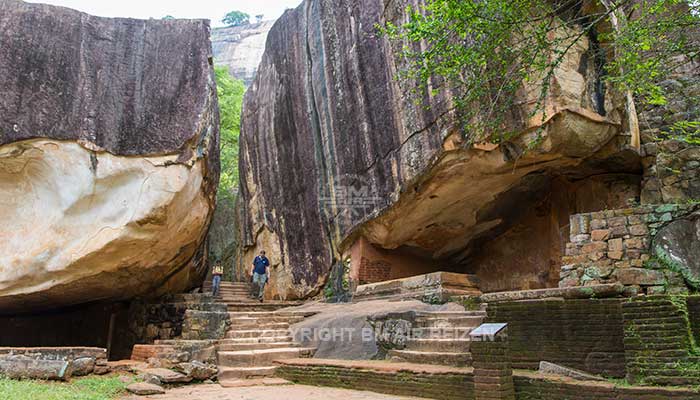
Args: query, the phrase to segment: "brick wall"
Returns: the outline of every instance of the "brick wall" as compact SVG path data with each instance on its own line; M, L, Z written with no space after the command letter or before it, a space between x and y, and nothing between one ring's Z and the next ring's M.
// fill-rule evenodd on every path
M624 323L624 342L627 365L627 376L630 381L646 384L661 385L700 385L700 372L695 368L681 368L684 363L691 364L690 353L692 341L686 299L680 296L641 296L624 302L622 306Z
M382 260L375 260L373 261L363 257L361 260L359 272L359 284L363 284L380 282L390 280L391 276L391 265Z
M623 325L621 309L622 299L598 299L596 300L544 300L492 303L488 306L488 322L508 322L508 332L513 368L537 369L540 361L548 361L594 373L614 377L625 377L625 362L623 346Z
M646 205L632 208L573 215L570 220L571 224L570 241L567 245L560 276L560 287L619 282L630 287L631 291L649 294L676 293L687 291L683 277L678 273L666 270L645 268L649 259L652 239L659 229L672 221L686 216L700 209L699 205L671 204L657 205Z
M688 297L687 302L689 315L689 319L691 327L695 340L695 345L700 345L700 295L694 295Z
M405 370L393 371L377 371L368 369L326 365L283 364L275 371L278 376L296 383L313 385L365 390L400 396L417 396L441 400L474 400L474 389L473 377L471 373L422 373Z
M516 393L516 399L521 400L651 400L698 400L700 393L697 389L678 389L655 387L647 387L649 388L616 386L609 383L602 383L580 382L569 380L562 380L545 379L534 374L517 373L514 377Z

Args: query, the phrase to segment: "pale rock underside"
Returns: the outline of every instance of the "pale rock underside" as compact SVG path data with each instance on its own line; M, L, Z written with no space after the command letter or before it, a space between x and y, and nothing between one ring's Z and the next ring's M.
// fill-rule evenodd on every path
M0 147L0 216L6 229L0 230L0 309L4 312L38 307L49 308L103 299L125 299L140 295L151 295L187 289L199 272L189 264L203 240L211 207L202 189L205 158L188 165L176 163L178 155L128 157L90 150L73 141L37 139L13 143Z

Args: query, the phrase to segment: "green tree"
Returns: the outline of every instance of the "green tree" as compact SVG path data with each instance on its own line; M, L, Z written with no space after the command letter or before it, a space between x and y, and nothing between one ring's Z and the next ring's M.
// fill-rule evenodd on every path
M381 29L391 38L403 43L403 55L409 66L400 72L400 78L417 83L412 90L419 99L448 88L455 93L455 107L471 140L504 140L516 133L507 119L523 99L517 95L525 83L540 88L530 116L542 114L543 122L546 117L544 105L555 71L573 48L586 36L596 47L594 56L603 63L600 75L625 95L629 127L634 148L639 146L639 131L634 99L662 105L666 100L659 82L683 64L697 61L699 48L697 38L700 19L700 1L662 0L603 0L587 2L576 0L543 1L539 0L427 0L425 7L407 8L408 20L400 25L388 24Z
M242 103L245 87L242 81L233 78L226 67L215 67L218 100L220 111L220 140L221 170L219 186L217 197L217 204L209 234L209 246L211 259L221 260L225 270L225 279L232 279L236 242L236 206L238 182L238 157L240 126Z
M239 26L248 24L249 22L250 15L241 11L232 11L225 15L225 16L221 21L228 26Z
M175 18L171 15L167 15L163 17L162 16L162 20L174 20Z
M240 131L240 123L242 104L245 87L243 81L233 78L226 67L215 67L217 90L220 112L220 131L221 175L219 187L219 201L234 202L238 184L238 143Z

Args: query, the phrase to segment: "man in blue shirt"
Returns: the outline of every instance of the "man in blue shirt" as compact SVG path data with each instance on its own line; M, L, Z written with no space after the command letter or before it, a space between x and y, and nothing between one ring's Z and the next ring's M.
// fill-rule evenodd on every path
M257 297L263 303L263 299L264 289L265 285L269 279L268 268L270 264L269 261L265 255L265 251L264 250L253 260L252 277L254 285L254 290L258 290Z

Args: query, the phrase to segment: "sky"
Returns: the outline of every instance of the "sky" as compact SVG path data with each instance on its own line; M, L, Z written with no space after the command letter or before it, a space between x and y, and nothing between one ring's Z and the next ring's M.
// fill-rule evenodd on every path
M177 18L200 18L211 19L211 26L223 26L220 21L227 12L234 10L239 10L252 15L265 14L264 20L276 19L288 8L295 8L303 0L190 0L184 1L160 0L27 0L30 2L52 4L76 9L93 15L111 17L126 17L147 19L152 18L161 18L167 15L171 15Z

